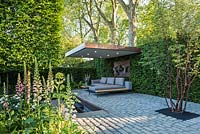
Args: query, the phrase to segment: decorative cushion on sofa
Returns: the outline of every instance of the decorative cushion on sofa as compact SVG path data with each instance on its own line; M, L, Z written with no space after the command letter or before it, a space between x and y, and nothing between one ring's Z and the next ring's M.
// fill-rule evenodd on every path
M107 79L108 78L102 77L100 81L100 83L105 84Z
M112 77L108 77L107 80L107 84L110 84L114 85L114 78Z
M122 78L115 78L115 85L122 85L123 87L124 84L124 80L126 79Z

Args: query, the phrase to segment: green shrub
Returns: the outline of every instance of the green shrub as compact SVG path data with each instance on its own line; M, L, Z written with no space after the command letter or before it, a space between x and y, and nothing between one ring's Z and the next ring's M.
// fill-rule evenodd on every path
M65 76L66 78L69 73L71 77L70 79L72 87L72 89L79 88L84 80L85 74L90 74L91 79L93 79L97 78L96 69L94 68L74 68L54 67L56 68L52 68L53 75L54 75L59 72L63 73ZM18 72L16 71L10 71L12 72L8 72L9 82L9 87L8 94L14 94L15 92L15 85L17 81L17 76ZM41 76L44 76L46 78L48 75L48 70L46 69L42 70L41 71ZM6 81L7 73L0 73L1 77L1 81ZM0 95L4 94L1 91L0 90ZM2 86L4 85L0 85L0 88L4 87ZM23 74L22 70L21 72L21 76ZM33 81L33 79L31 76L31 81Z

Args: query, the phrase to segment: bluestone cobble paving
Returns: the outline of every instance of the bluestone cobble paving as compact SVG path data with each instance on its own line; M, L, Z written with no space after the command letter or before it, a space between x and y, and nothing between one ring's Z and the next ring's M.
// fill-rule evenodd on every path
M95 114L90 114L90 112L85 116L81 117L77 117L75 120L80 126L88 131L88 133L107 134L200 134L200 117L185 121L180 120L155 112L155 111L163 108L167 108L164 98L149 95L134 93L125 93L97 95L93 94L89 94L88 91L82 89L80 90L74 90L75 94L83 99L88 101L105 110L106 112L99 113ZM189 102L187 106L187 111L195 113L200 114L200 104Z

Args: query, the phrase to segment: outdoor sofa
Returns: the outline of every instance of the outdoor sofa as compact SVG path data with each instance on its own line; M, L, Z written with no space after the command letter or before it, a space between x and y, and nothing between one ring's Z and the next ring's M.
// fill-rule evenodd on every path
M95 80L91 80L91 86L89 86L89 92L100 93L110 92L123 91L128 91L132 90L132 82L128 81L125 81L125 78L121 78L107 77L102 77L101 79Z

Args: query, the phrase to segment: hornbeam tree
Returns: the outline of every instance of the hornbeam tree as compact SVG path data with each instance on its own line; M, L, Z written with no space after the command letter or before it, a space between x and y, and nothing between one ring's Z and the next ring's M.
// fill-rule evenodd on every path
M12 0L6 1L8 0L2 0L0 6L0 64L1 70L5 72L22 70L24 60L26 62L28 67L31 68L34 62L34 57L38 57L39 68L48 68L48 61L51 60L54 66L59 64L61 56L60 55L60 43L62 27L62 16L64 5L63 0L51 1L26 1ZM9 82L7 76L7 87Z

